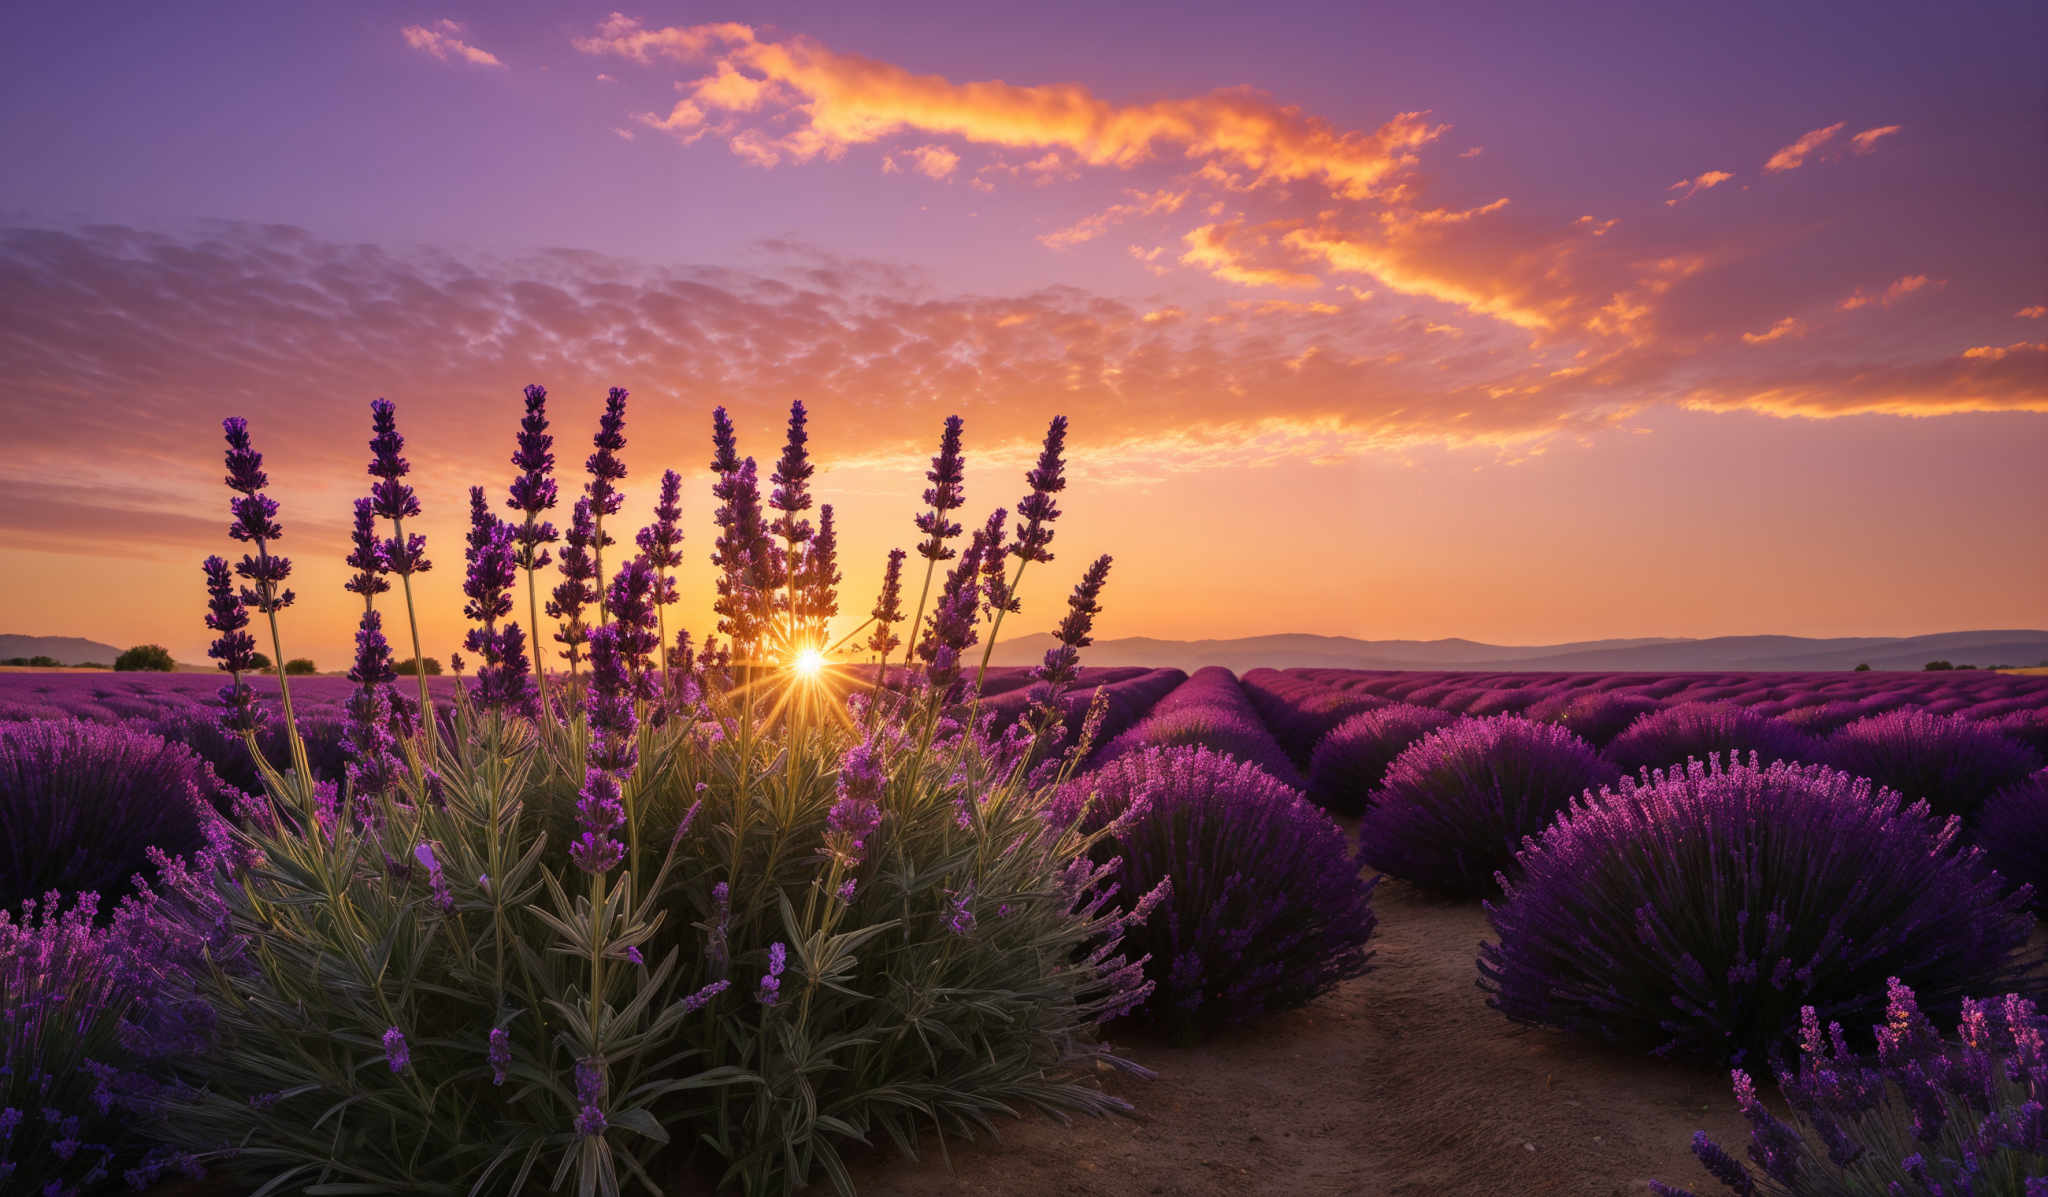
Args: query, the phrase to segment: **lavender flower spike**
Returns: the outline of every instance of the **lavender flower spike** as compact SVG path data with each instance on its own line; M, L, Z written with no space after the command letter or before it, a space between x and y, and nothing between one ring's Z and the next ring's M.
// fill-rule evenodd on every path
M784 943L778 941L770 946L768 968L759 981L757 996L763 1006L774 1007L779 1003L780 979L785 970L787 949Z
M254 555L245 554L234 570L237 575L255 587L241 590L242 603L268 616L290 605L296 596L288 589L279 589L292 570L289 559L269 553L268 542L282 538L282 529L275 519L279 504L260 492L267 483L267 475L262 468L262 455L251 446L246 420L232 416L222 422L228 449L226 455L227 483L239 496L229 502L234 521L228 529L231 539L254 545Z
M382 1044L391 1073L404 1073L411 1066L411 1056L406 1037L400 1029L394 1026L387 1029L382 1035Z
M808 541L812 534L811 525L798 514L813 505L807 484L815 471L807 456L807 413L801 400L791 403L786 447L770 479L773 485L768 505L783 514L771 525L771 532L794 547ZM796 567L793 558L789 565Z
M876 626L867 643L867 647L878 655L878 659L885 665L889 654L902 643L894 633L892 628L904 618L901 602L902 591L901 582L902 566L907 555L904 549L897 548L890 551L877 603L870 614Z
M463 646L482 658L473 695L480 710L506 711L530 717L538 712L525 653L525 635L515 622L500 627L498 622L513 611L513 601L510 592L517 572L513 528L489 512L483 487L471 487L472 528L469 537L469 568L462 591L469 599L463 614L482 625L467 632Z
M1033 671L1034 685L1030 696L1037 720L1062 719L1058 698L1079 676L1079 650L1091 644L1092 620L1101 610L1099 601L1112 561L1110 555L1102 555L1091 565L1069 599L1069 611L1054 634L1059 644L1047 652L1043 664Z
M510 461L522 472L511 481L506 506L525 515L518 534L520 567L530 571L547 567L551 559L544 546L558 541L558 530L540 516L557 505L557 485L552 475L555 460L545 412L546 389L532 384L525 389L525 411L516 440L517 448Z
M624 847L613 835L625 822L621 784L637 768L637 722L630 676L620 646L620 627L607 624L590 635L590 654L592 677L589 710L591 741L586 757L585 781L576 806L581 834L570 850L574 863L587 873L606 873L623 859Z
M367 606L376 595L387 592L391 586L385 576L389 568L385 544L375 533L375 507L373 498L357 498L354 507L354 520L351 537L352 550L344 562L355 571L344 585L345 590L362 595Z
M249 621L247 611L236 592L227 560L216 555L208 557L203 565L207 579L209 602L205 625L220 634L209 646L209 653L220 669L231 673L232 683L221 688L219 695L223 708L222 727L233 734L253 733L259 725L261 712L252 689L241 678L241 673L254 670L255 640L246 629Z
M608 390L605 409L593 441L595 451L586 460L586 469L590 476L585 492L592 510L595 533L591 543L597 578L601 581L605 577L603 549L617 542L603 530L604 517L615 514L621 509L624 499L616 484L626 476L626 468L616 455L626 444L623 432L624 406L628 393L624 388L613 387ZM606 599L601 589L598 595L600 615L607 615Z
M666 630L665 609L679 600L676 584L669 572L683 565L680 491L682 478L675 470L665 470L661 480L654 523L642 528L636 536L636 542L646 563L653 571L654 581L653 598L663 674L669 669L668 640Z
M961 450L963 420L957 415L947 417L942 435L940 453L934 457L926 478L933 484L922 496L930 511L916 516L916 527L927 536L916 548L921 555L934 562L952 559L954 551L946 547L945 542L962 531L962 526L947 519L947 513L960 507L964 502L964 460Z
M926 664L929 683L942 702L951 700L953 690L961 676L961 656L979 638L976 629L979 595L979 575L984 555L991 550L984 529L978 531L949 574L918 646L918 655Z
M1053 496L1065 487L1063 452L1067 426L1066 416L1054 417L1050 425L1036 467L1026 475L1031 491L1017 506L1019 524L1016 537L1008 552L1023 561L1047 562L1054 559L1048 548L1053 536L1051 525L1060 515Z
M373 436L369 444L373 454L368 471L380 481L373 486L372 493L376 514L383 518L397 520L419 515L421 510L413 488L399 480L409 472L409 464L401 455L404 441L395 424L395 405L381 397L372 401Z
M598 598L595 582L598 577L590 549L597 535L589 498L578 499L559 562L563 580L555 587L545 609L548 616L563 621L554 638L565 647L564 655L573 676L582 657L588 638L588 629L582 621L583 611Z

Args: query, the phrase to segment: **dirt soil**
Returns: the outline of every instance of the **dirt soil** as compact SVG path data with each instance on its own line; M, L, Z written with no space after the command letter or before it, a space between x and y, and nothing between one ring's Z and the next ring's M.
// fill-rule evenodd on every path
M1138 1107L1137 1119L1079 1120L1069 1127L1038 1117L1001 1125L1001 1140L950 1145L950 1168L932 1152L921 1164L878 1155L853 1168L864 1197L922 1197L943 1194L1208 1197L1268 1194L1458 1197L1465 1194L1594 1197L1645 1194L1651 1177L1702 1192L1719 1190L1690 1155L1690 1137L1702 1128L1740 1157L1748 1136L1724 1072L1612 1052L1562 1033L1518 1027L1485 1005L1474 963L1478 943L1491 932L1479 905L1437 903L1396 882L1377 890L1374 970L1303 1009L1273 1017L1241 1032L1186 1049L1140 1039L1119 1041L1121 1052L1158 1072L1158 1080L1112 1076L1106 1085Z

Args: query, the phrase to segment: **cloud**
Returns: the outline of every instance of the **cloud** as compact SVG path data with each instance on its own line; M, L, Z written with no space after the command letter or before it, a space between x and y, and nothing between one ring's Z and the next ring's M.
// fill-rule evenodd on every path
M1804 325L1795 317L1785 317L1774 324L1766 331L1762 333L1744 332L1741 339L1747 344L1763 344L1789 337L1797 337L1804 334Z
M1927 289L1940 290L1946 286L1946 280L1935 280L1924 274L1917 274L1897 279L1877 294L1873 295L1861 289L1838 303L1839 310L1854 310L1875 304L1889 307L1916 293Z
M1682 407L1705 411L1747 410L1785 418L1827 418L1879 414L1921 418L1962 413L2005 412L2048 413L2048 342L2023 342L2011 345L1971 347L1947 358L1894 364L1849 366L1835 365L1816 366L1746 385L1722 385L1697 389L1681 399Z
M1878 141L1883 138L1899 132L1903 126L1895 125L1887 125L1867 129L1852 136L1851 141L1856 153L1863 154L1872 153Z
M2037 319L2048 318L2048 305L2031 305L2018 309L2015 313L2016 318L2029 319Z
M646 114L645 122L687 137L717 117L738 119L772 112L778 124L754 127L744 155L758 163L834 158L853 147L905 133L959 137L977 145L1029 151L1059 150L1091 165L1128 168L1172 151L1189 160L1243 170L1253 187L1314 180L1343 196L1359 199L1379 193L1415 163L1414 151L1438 138L1448 126L1430 123L1425 112L1400 113L1369 134L1343 130L1245 88L1131 106L1111 103L1078 84L1013 85L996 79L962 83L831 49L810 38L764 39L750 26L731 23L652 29L616 12L591 36L573 39L579 51L646 62L664 59L708 64L712 73L683 86L684 96L666 116Z
M502 68L506 65L493 54L464 40L459 35L465 30L461 24L444 18L431 26L409 25L401 28L401 34L407 45L443 61L462 61L477 65Z
M1180 258L1181 263L1204 269L1219 278L1249 286L1313 289L1322 285L1316 274L1253 264L1253 249L1271 243L1267 232L1247 228L1241 221L1223 224L1204 224L1187 232L1183 239L1187 248Z
M1775 152L1763 165L1764 173L1777 173L1797 169L1845 127L1846 122L1837 122L1831 125L1812 130Z
M1134 217L1177 212L1189 198L1190 192L1184 189L1163 188L1152 192L1133 190L1128 192L1129 200L1083 218L1073 224L1039 237L1040 242L1052 248L1065 248L1097 238L1112 225Z
M1679 195L1664 201L1667 206L1673 206L1701 191L1712 189L1722 183L1730 180L1734 177L1732 173L1718 170L1708 170L1693 178L1677 181L1666 190L1681 191Z
M898 166L898 155L886 156L883 161L883 171L889 173L904 169L910 169L936 180L943 180L951 175L960 162L958 153L942 145L931 144L916 147L903 152L901 156L906 166Z

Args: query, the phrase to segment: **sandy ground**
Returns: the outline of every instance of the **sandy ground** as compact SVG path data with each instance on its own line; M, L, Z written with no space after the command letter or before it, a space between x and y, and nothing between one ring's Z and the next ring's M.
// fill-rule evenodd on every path
M922 1197L939 1194L1217 1195L1272 1194L1455 1197L1466 1194L1640 1195L1651 1177L1705 1192L1715 1187L1689 1154L1690 1135L1702 1128L1740 1154L1748 1130L1733 1105L1726 1073L1612 1053L1559 1033L1517 1027L1489 1008L1475 982L1474 955L1489 929L1478 904L1441 905L1391 881L1378 890L1375 970L1311 1005L1194 1049L1176 1049L1138 1039L1118 1044L1161 1075L1154 1082L1115 1077L1109 1086L1139 1107L1136 1120L1082 1120L1070 1126L1035 1118L1003 1126L1000 1141L951 1146L951 1169L934 1157L917 1166L879 1156L853 1170L861 1192L872 1197Z

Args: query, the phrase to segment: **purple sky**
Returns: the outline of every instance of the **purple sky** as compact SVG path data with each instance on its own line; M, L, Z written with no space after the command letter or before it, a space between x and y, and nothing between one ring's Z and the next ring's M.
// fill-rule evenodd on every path
M733 408L749 451L768 457L789 400L811 403L822 490L845 508L849 594L869 594L886 548L905 541L928 442L949 410L969 417L971 509L1014 501L1030 440L1055 411L1072 417L1076 463L1058 571L1117 554L1104 634L1233 635L1280 630L1535 641L1632 634L1885 633L2048 623L2048 143L2038 6L1759 5L1471 5L1013 6L987 18L953 6L370 5L45 6L17 15L0 53L0 360L9 384L4 630L199 647L197 557L220 548L217 419L248 414L268 454L308 587L307 643L338 660L348 633L338 563L373 396L398 401L443 557L454 563L464 486L504 483L520 384L551 386L565 444L584 442L606 384L633 389L628 507L640 519L663 466L691 472L691 544L709 546L705 432L714 402ZM80 578L160 596L78 598Z

